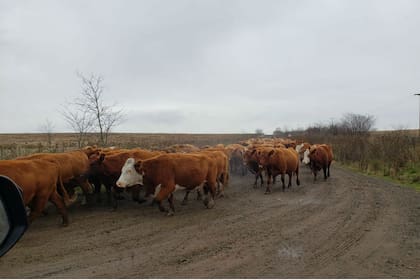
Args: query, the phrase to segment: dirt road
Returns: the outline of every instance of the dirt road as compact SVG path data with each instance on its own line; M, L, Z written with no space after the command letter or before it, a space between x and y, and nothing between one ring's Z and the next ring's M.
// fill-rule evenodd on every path
M361 175L333 166L330 180L313 183L308 170L303 168L301 179L302 184L283 193L279 182L274 186L272 195L264 195L264 189L252 189L253 176L239 177L233 176L226 197L217 200L214 209L205 209L202 202L194 200L191 194L188 206L181 206L182 192L176 193L176 211L175 217L166 217L155 207L124 200L117 212L112 212L105 205L89 208L74 204L70 209L71 223L67 228L59 227L60 218L52 207L49 215L36 220L17 245L0 260L0 277L5 278L132 278L165 277L249 278L340 277L405 277L420 277L420 192Z

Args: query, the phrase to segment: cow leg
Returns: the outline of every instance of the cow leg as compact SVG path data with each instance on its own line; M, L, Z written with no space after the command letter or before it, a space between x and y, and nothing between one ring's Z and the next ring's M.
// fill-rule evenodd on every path
M297 168L295 173L296 175L296 183L299 187L300 184L299 175L299 165L298 168Z
M107 203L108 205L112 205L113 201L112 186L105 186L107 199Z
M221 177L217 178L216 185L217 186L216 189L216 196L219 197L223 196L223 191L221 182L220 178Z
M227 186L228 186L229 179L230 175L229 177L229 172L223 172L221 176L221 181L222 187L221 194L219 194L219 197L224 197L224 191Z
M28 219L28 223L30 224L37 218L41 215L45 207L46 203L48 199L47 197L42 197L42 198L36 195L33 200L30 206L30 211L31 209Z
M112 198L112 203L113 211L115 211L118 207L118 200L120 200L122 190L121 189L116 187L117 186L112 186L114 187L109 187L111 188Z
M90 183L85 179L84 180L80 180L79 183L80 187L81 187L86 199L86 204L88 205L92 205L92 197L93 189Z
M200 187L196 189L196 195L197 193L196 200L203 200L202 193L202 188Z
M139 203L144 203L142 202L148 201L142 197L140 197L140 186L138 185L136 186L134 186L129 189L126 190L130 192L131 192L131 196L132 200Z
M255 177L255 181L253 187L253 188L257 188L257 183L259 176L259 174L256 174Z
M97 186L99 185L94 185L95 189L94 191L96 198L96 203L101 204L102 200L101 195L101 188L102 186L101 185Z
M317 171L313 171L314 178L314 182L316 182L317 178Z
M96 203L101 203L101 184L100 180L92 179L91 181L94 187L94 193L96 197Z
M157 192L157 193L154 198L154 201L158 203L159 210L162 212L168 212L168 211L163 205L163 201L167 198L170 205L172 211L173 209L174 211L173 204L173 193L175 190L175 182L167 182L169 183L164 183L160 184L160 188ZM172 205L171 203L172 200Z
M330 176L330 169L331 161L328 165L328 173L327 174L329 178Z
M118 207L118 201L116 197L116 194L117 190L115 186L111 189L113 199L112 200L112 208L114 212Z
M288 176L289 180L288 183L288 187L289 189L292 185L292 172L288 172Z
M168 212L168 210L163 206L162 201L155 201L158 203L158 207L161 212Z
M104 183L103 185L104 185L106 193L107 200L107 204L109 205L112 205L113 201L113 193L112 189L114 184L108 184Z
M323 166L324 180L328 179L327 178L327 166Z
M61 214L62 218L62 225L64 226L68 226L69 222L69 220L66 208L64 203L62 199L55 190L51 195L49 199L56 207L59 213Z
M167 216L173 216L175 211L174 204L173 193L171 193L168 198L168 201L170 208L167 214Z
M285 190L285 174L281 174L282 187L283 193Z
M214 203L215 191L216 187L214 182L206 182L203 188L204 190L205 195L204 204L208 209L210 209L214 207Z
M272 192L271 187L271 174L267 173L267 185L266 189L265 194L270 194Z
M223 197L224 197L224 188L225 180L221 179L217 181L218 189L217 196L218 198ZM222 174L221 176L223 176ZM222 182L223 180L223 184Z
M190 190L186 190L186 191L183 201L180 203L183 205L187 205L188 201L188 197L190 192Z

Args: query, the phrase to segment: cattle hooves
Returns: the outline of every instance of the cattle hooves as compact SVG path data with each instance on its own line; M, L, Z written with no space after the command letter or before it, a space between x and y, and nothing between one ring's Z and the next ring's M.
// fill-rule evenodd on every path
M169 211L167 214L168 217L174 216L174 212L173 211Z
M214 200L210 200L206 205L207 208L209 209L213 208L215 204Z

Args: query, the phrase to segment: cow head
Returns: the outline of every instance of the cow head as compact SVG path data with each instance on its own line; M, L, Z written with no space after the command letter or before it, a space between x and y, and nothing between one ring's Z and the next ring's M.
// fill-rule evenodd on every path
M90 175L95 175L103 173L103 162L105 158L105 154L103 153L99 154L92 154L89 158L90 171Z
M298 145L297 145L295 149L298 153L300 153L302 148L303 148L304 144L303 143Z
M311 150L307 149L303 152L303 157L302 161L301 159L302 163L306 164L306 165L310 163L310 156L309 158L310 151Z
M256 162L257 161L256 154L257 150L255 149L249 149L247 150L246 150L242 157L244 166L245 165L247 165L252 162Z
M275 154L275 150L273 149L265 149L263 150L259 150L257 153L258 162L261 170L262 169L266 167L269 165L270 159L270 157L274 155Z
M140 171L141 161L137 161L133 158L128 158L122 168L120 177L119 178L116 183L117 187L122 188L124 188L136 185L142 185L143 183L143 174L139 173Z
M99 154L100 150L96 145L92 146L87 146L81 149L85 154L89 157L94 154Z

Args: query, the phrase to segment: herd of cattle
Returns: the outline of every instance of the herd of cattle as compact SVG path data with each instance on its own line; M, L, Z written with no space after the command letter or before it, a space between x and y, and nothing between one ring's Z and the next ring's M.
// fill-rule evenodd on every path
M288 175L288 189L292 184L292 177L296 176L296 184L300 185L299 170L301 163L309 166L316 180L317 174L322 168L325 180L330 174L329 170L333 157L331 146L324 144L312 144L277 138L257 138L225 146L221 144L212 147L208 146L200 148L189 144L173 145L161 151L152 151L138 148L130 149L88 147L78 150L61 153L40 153L9 160L0 160L0 174L11 178L22 190L24 202L28 209L28 218L30 223L42 214L48 201L56 206L63 219L63 225L67 225L69 221L66 208L77 200L76 188L80 187L88 204L94 203L94 196L99 202L102 185L106 190L108 201L115 209L123 191L130 192L133 200L140 203L152 196L153 202L158 204L160 210L172 215L174 211L173 192L178 189L186 189L183 204L187 203L189 193L195 189L207 208L213 208L215 198L223 196L231 174L245 175L249 171L255 175L254 188L260 179L261 186L266 185L265 193L269 194L277 176L280 175L283 191L285 190L285 175ZM169 210L163 206L164 199L169 202ZM145 194L141 197L140 190L144 190ZM263 173L267 179L264 185Z

